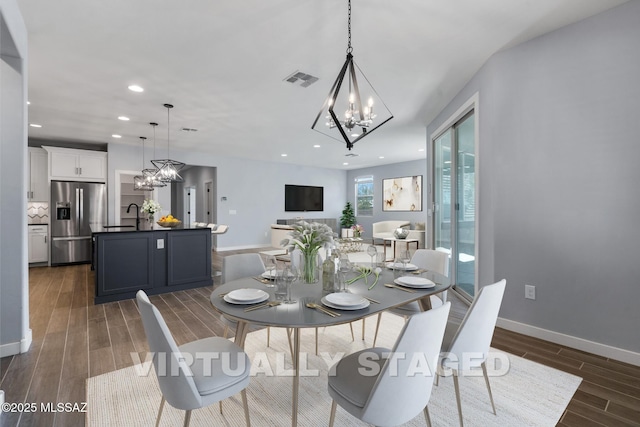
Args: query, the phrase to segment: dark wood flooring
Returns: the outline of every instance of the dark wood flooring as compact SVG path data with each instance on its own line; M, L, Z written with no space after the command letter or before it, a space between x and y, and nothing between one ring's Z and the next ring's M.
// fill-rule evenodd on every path
M52 267L39 267L30 269L30 313L33 342L28 353L0 359L0 389L5 391L5 401L36 403L61 402L85 402L85 383L87 378L133 365L137 356L143 359L148 348L137 306L133 300L93 305L93 274L87 265ZM498 328L494 334L493 346L531 360L580 376L584 379L558 425L563 426L640 426L640 367L611 360ZM160 309L179 345L192 340L222 334L223 326L208 302L212 287L208 287L150 297L152 301ZM85 426L85 413L45 413L38 412L4 413L0 415L0 426ZM453 304L452 316L463 318L466 305L450 293ZM235 252L213 253L213 269L220 270L222 257Z

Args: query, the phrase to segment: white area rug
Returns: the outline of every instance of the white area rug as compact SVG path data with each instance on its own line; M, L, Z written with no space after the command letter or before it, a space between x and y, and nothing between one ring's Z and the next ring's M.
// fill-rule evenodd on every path
M497 356L507 356L510 367L506 374L490 378L498 416L492 414L489 398L482 376L461 378L463 412L466 426L555 426L582 379L580 378L515 356L495 351ZM143 364L87 379L88 426L133 426L154 425L161 397L153 368ZM266 348L266 330L250 333L246 342L246 350L251 356L253 372L260 372L253 377L247 390L252 426L290 426L292 384L289 353L285 330L271 329L271 347ZM371 346L375 324L374 317L367 320L366 342L361 340L361 322L354 323L357 340L352 343L348 325L319 329L319 348L320 356L316 357L313 330L302 330L302 343L301 366L309 372L300 378L298 426L327 426L331 402L327 389L327 361L344 352L348 353ZM246 426L239 394L223 402L224 415L220 414L216 405L193 411L190 426ZM452 377L441 378L432 395L429 406L432 421L435 426L457 426L458 420ZM377 345L391 348L402 325L402 318L389 314L384 314ZM184 413L165 404L161 426L182 425ZM366 426L338 407L335 426ZM405 426L425 426L424 416L419 415ZM149 372L147 376L139 375L138 371ZM272 371L281 375L264 375Z

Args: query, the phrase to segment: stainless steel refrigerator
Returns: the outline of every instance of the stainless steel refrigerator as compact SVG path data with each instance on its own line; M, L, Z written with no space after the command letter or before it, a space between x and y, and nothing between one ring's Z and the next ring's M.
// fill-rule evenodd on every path
M86 263L91 261L92 243L92 231L102 230L103 225L107 223L107 200L106 185L102 183L72 182L61 181L51 181L51 244L51 265L57 265L73 263Z

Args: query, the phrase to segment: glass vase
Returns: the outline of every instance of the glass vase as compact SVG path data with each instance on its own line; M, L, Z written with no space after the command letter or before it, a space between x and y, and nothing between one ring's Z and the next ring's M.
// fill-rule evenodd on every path
M320 269L318 265L318 249L307 252L303 252L302 257L302 279L304 283L308 283L310 284L319 282L319 277Z

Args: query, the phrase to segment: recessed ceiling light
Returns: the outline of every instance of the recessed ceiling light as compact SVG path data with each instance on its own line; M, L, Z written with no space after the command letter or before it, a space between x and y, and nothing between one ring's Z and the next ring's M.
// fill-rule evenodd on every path
M122 121L128 121L131 119L125 116L119 116L118 119Z
M134 92L143 92L144 90L141 86L137 85L133 84L135 85L132 85L128 86L128 89Z
M38 128L39 128L43 127L41 126L43 125L32 123L28 125L31 127Z
M30 101L27 101L27 105L30 105Z
M318 148L322 147L318 144L316 144L312 146L314 147L312 148Z
M112 134L111 136L114 138L122 138L122 136L117 134Z
M288 154L285 153L281 154L281 157L287 157L287 155Z
M384 156L379 156L379 159L384 159Z
M417 151L422 152L426 150L423 148L421 148Z
M344 162L343 165L346 166L350 164L348 162Z

